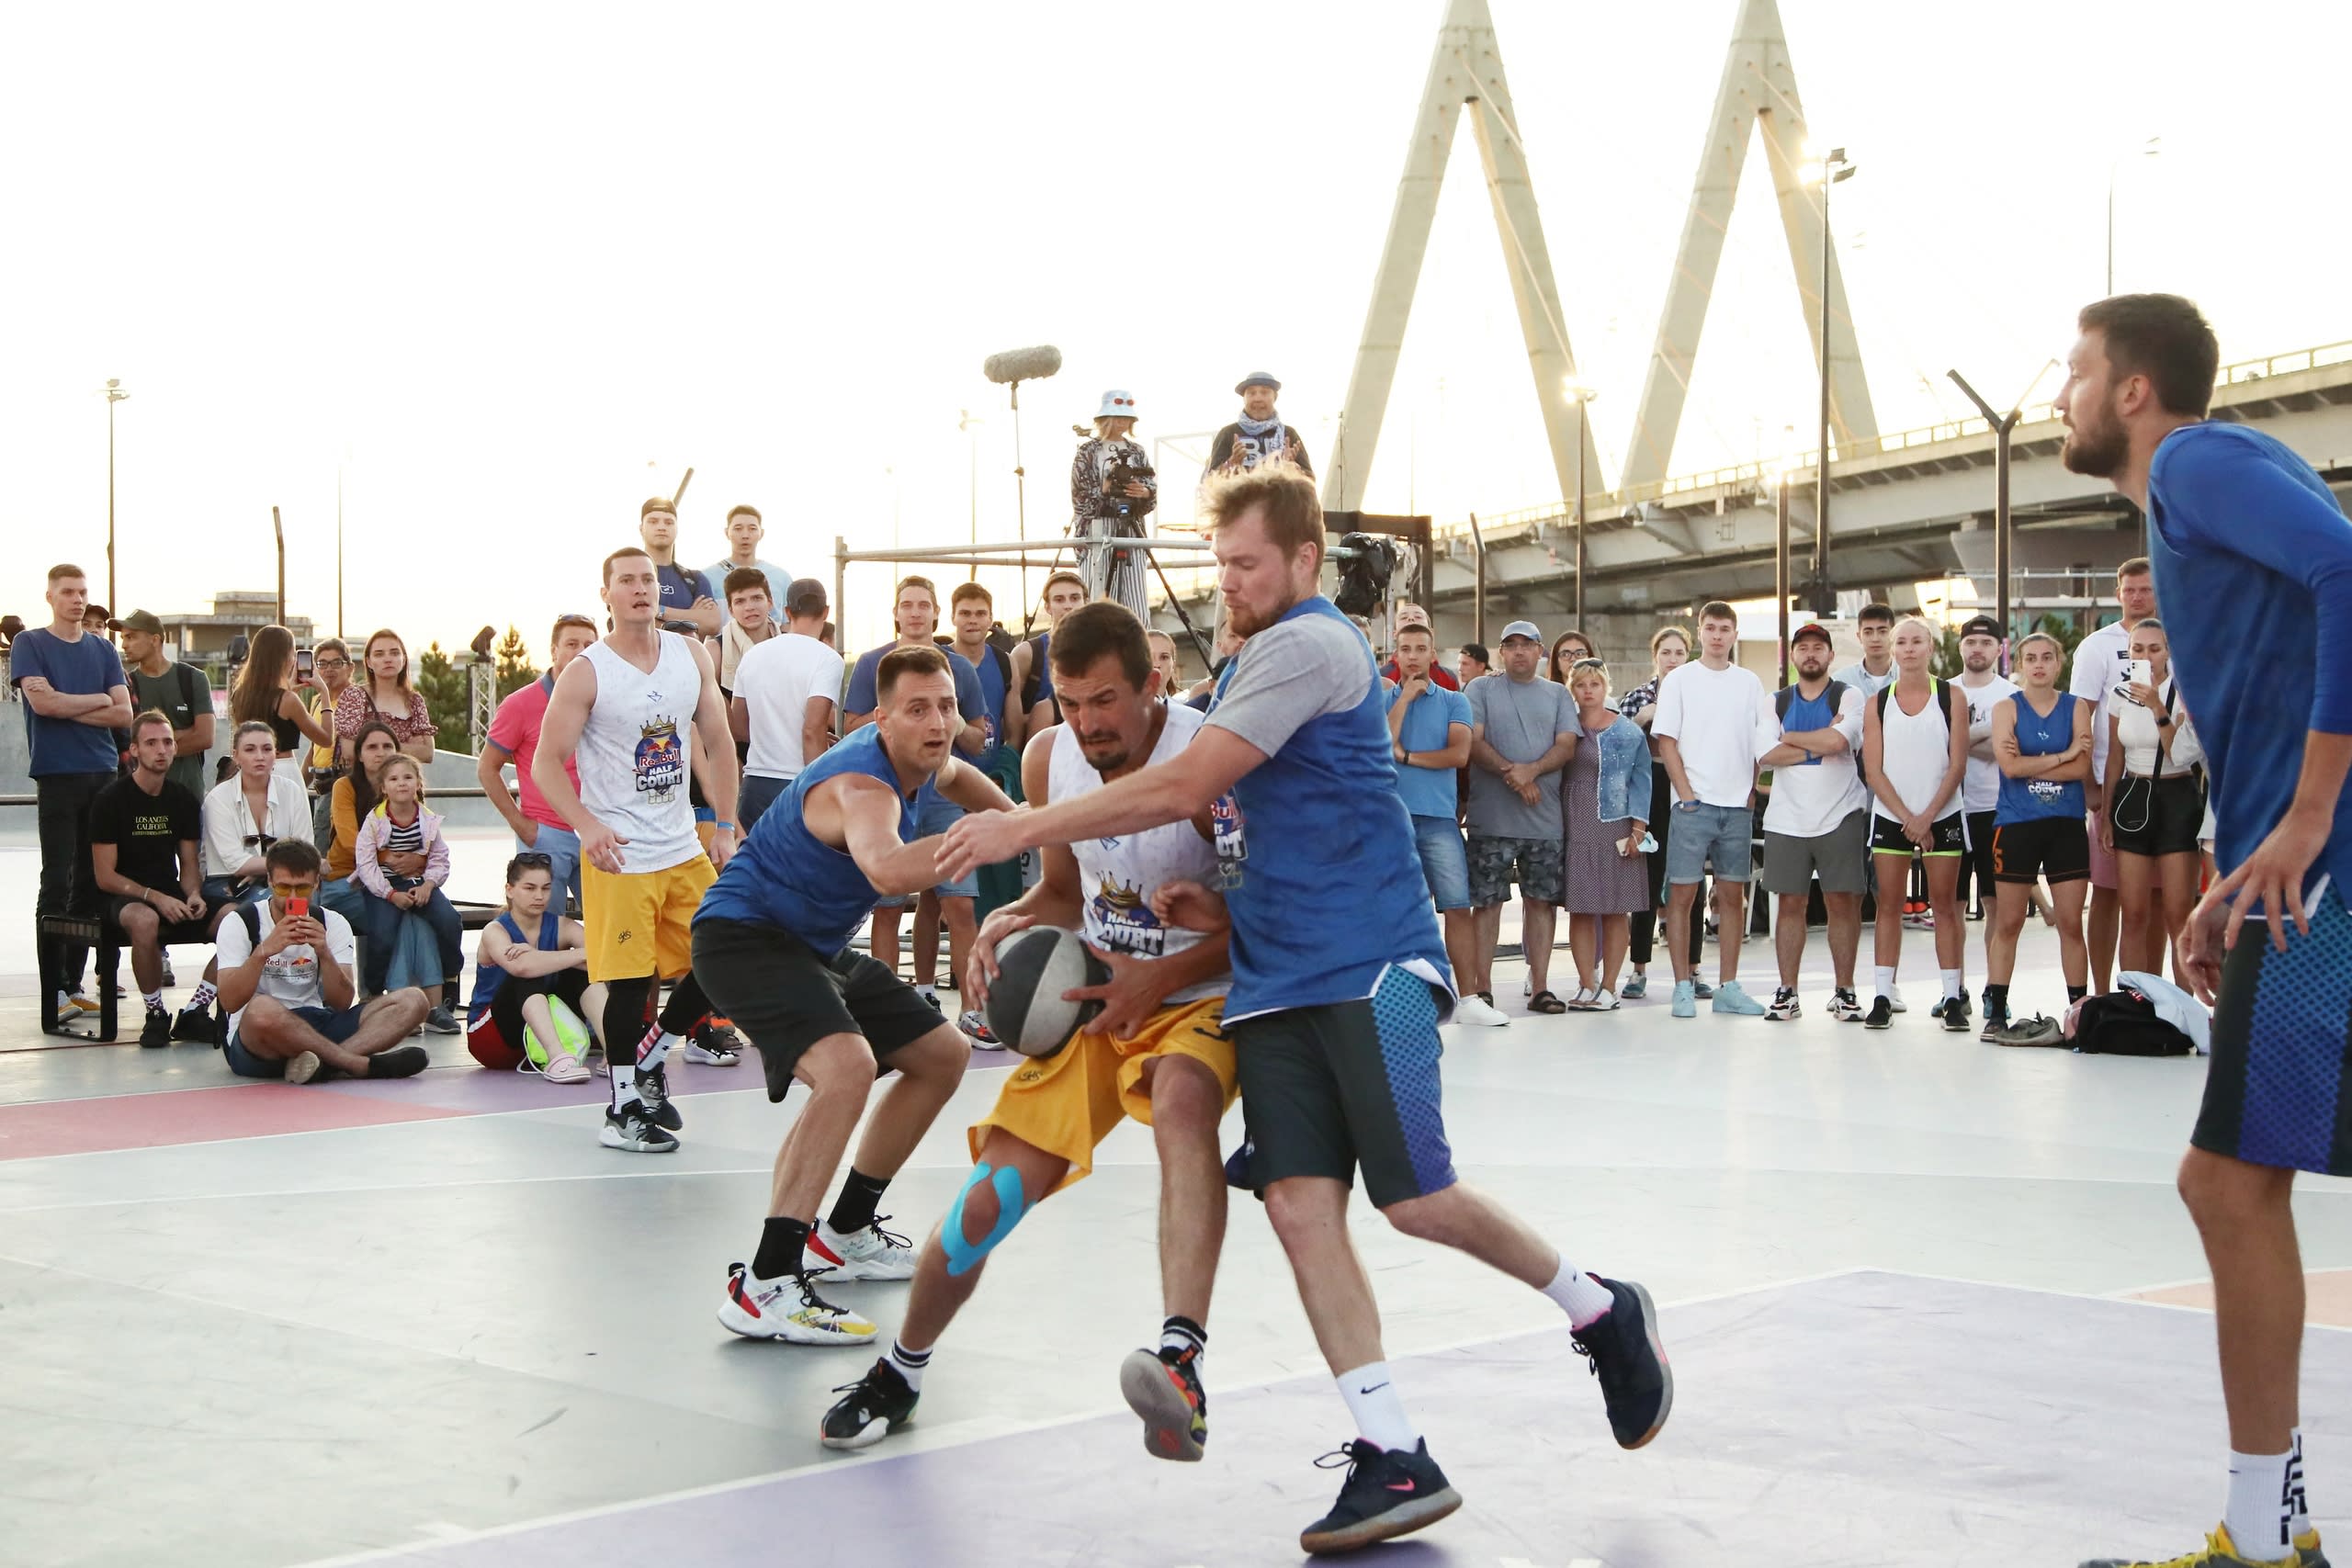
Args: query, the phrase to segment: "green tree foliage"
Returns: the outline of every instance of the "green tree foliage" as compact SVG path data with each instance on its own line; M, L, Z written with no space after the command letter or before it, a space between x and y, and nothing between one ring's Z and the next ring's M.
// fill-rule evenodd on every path
M501 699L537 679L539 672L531 660L529 650L516 628L511 623L494 650L497 662L496 676L496 692Z
M435 744L440 750L469 755L472 747L468 722L467 681L464 670L454 665L436 640L430 644L419 661L414 684L424 695L435 726Z

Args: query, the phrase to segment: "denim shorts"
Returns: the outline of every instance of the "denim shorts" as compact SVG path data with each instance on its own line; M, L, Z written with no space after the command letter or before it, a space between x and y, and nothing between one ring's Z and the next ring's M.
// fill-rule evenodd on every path
M1467 861L1463 832L1452 818L1416 815L1412 818L1417 849L1427 886L1438 911L1445 912L1472 907Z
M356 1032L363 1010L356 1005L338 1010L319 1006L289 1008L288 1012L333 1043L344 1043ZM248 1052L237 1037L233 1026L224 1047L226 1062L235 1075L247 1077L283 1078L286 1066L285 1059L257 1057Z
M1746 883L1751 879L1753 861L1751 807L1726 807L1701 802L1688 805L1677 802L1668 845L1668 881L1675 886L1702 883L1710 859L1718 881Z
M928 837L943 833L967 814L964 809L943 798L927 801L919 810L917 820L917 837ZM977 870L959 881L936 885L933 891L943 897L976 898L978 891ZM896 909L908 907L912 901L912 896L889 896L876 900L878 909Z

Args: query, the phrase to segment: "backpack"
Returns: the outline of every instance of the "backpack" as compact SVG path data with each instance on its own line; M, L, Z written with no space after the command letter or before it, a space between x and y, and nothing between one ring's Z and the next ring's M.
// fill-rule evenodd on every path
M1950 683L1939 678L1931 677L1931 686L1948 726L1953 721L1955 703ZM1891 682L1876 694L1877 712L1883 724L1889 701L1895 683Z
M1822 697L1827 702L1834 721L1841 709L1843 697L1851 688L1833 678L1827 682ZM1792 684L1779 691L1774 696L1776 716L1785 723L1788 713L1795 699L1797 688Z
M184 660L174 660L173 665L181 705L188 709L192 720L198 712L192 677L195 671ZM133 770L132 732L129 730L114 730L113 735L119 755L119 773L127 777Z
M257 910L252 903L241 903L235 907L234 912L243 925L248 938L249 948L259 945L260 931ZM220 1001L217 991L214 1004L212 1042L216 1048L224 1048L228 1038L230 1013Z
M2081 1005L2073 1046L2079 1053L2152 1056L2188 1055L2196 1048L2188 1035L2159 1015L2152 1001L2134 988L2125 985L2109 993L2086 998Z

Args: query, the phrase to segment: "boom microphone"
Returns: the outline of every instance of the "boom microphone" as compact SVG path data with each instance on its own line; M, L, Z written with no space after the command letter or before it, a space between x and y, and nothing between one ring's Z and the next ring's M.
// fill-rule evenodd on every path
M1003 384L1048 378L1057 373L1062 364L1062 355L1058 348L1051 345L1039 345L989 355L984 362L983 374L991 383Z

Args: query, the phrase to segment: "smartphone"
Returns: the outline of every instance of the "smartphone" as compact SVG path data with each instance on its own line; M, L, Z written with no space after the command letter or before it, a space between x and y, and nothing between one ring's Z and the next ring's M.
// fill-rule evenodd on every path
M296 664L298 677L306 680L311 678L314 672L314 655L312 649L304 649L297 650Z
M2154 682L2152 660L2133 659L2129 661L2129 682L2142 685L2154 686Z
M306 897L296 897L287 899L287 915L289 919L296 919L307 918L310 912L310 900Z

